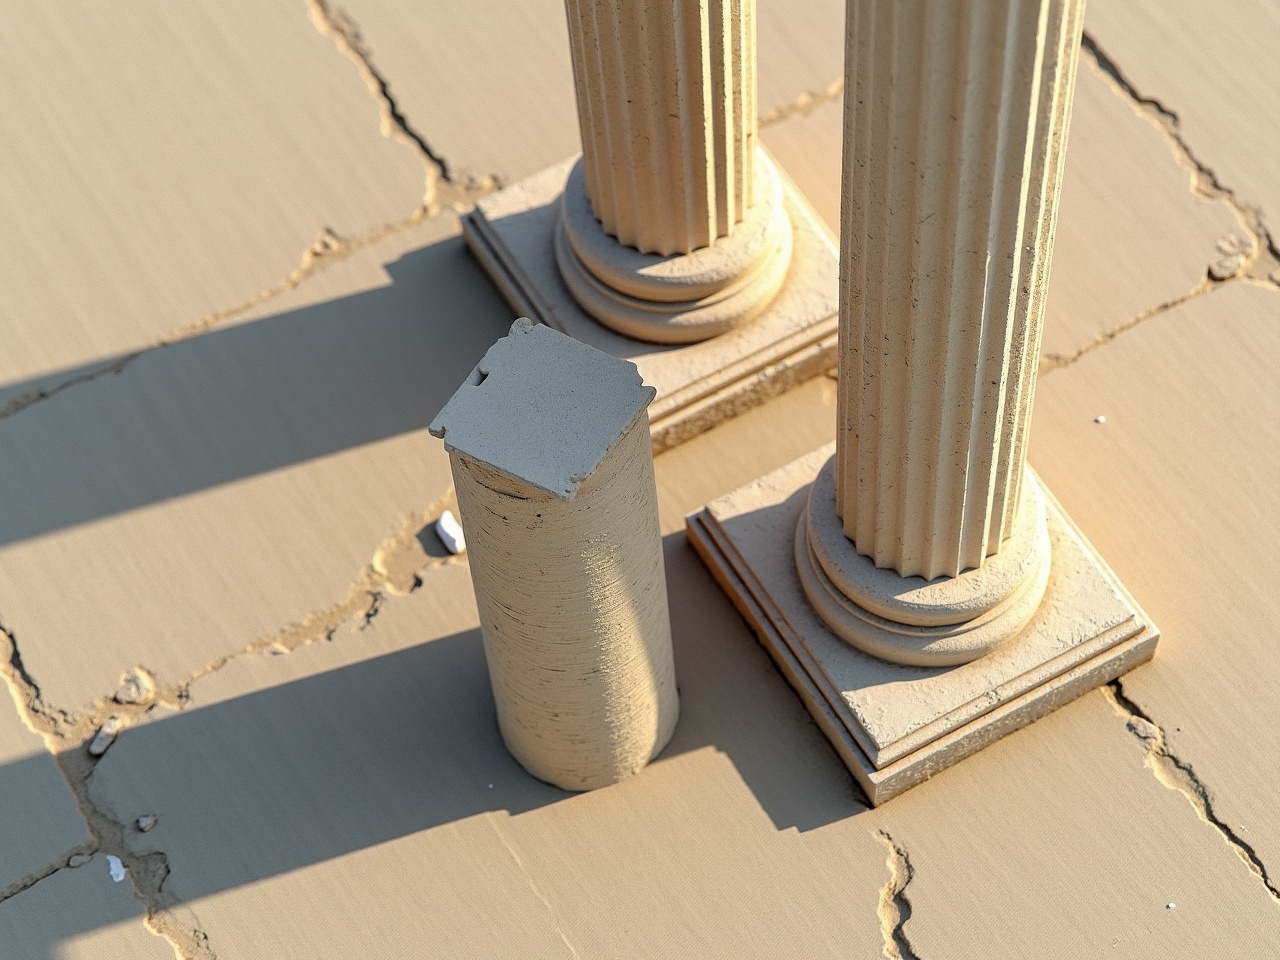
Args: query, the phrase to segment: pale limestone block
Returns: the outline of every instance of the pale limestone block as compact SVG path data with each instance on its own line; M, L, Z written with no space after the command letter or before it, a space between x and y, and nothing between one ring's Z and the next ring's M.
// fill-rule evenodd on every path
M805 522L810 491L833 450L829 445L716 500L689 519L688 538L787 677L872 802L879 805L995 740L1151 657L1157 636L1148 618L1045 490L1051 565L1044 601L1034 608L1027 628L985 655L958 666L895 663L857 649L827 623L822 609L811 604L793 549ZM931 585L917 578L904 578L903 588L927 589ZM886 631L896 626L883 619Z
M654 395L631 366L524 318L487 355L430 426L450 453L501 731L513 755L533 774L567 790L587 790L617 782L647 764L669 741L679 715L646 408Z

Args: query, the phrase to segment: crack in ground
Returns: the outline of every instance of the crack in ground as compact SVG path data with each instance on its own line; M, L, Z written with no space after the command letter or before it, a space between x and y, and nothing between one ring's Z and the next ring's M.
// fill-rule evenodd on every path
M543 891L529 872L517 849L506 837L494 816L490 814L485 819L514 863L529 890L545 909L559 938L571 957L578 960L580 954L569 938L560 921L558 912L550 899Z
M1215 812L1211 792L1195 772L1191 763L1180 758L1169 750L1164 729L1124 693L1122 681L1118 679L1107 683L1102 690L1116 714L1126 721L1126 727L1147 749L1143 763L1163 786L1182 795L1190 804L1201 821L1213 827L1249 870L1263 885L1273 902L1280 906L1280 892L1256 850L1244 840Z
M1069 354L1051 353L1043 354L1039 361L1039 375L1043 375L1069 366L1088 354L1114 340L1123 334L1149 320L1218 288L1221 284L1204 279L1185 294L1144 311L1113 327L1096 335L1093 339Z
M381 136L407 145L421 159L425 174L423 206L434 214L444 208L466 200L473 201L497 188L499 180L495 175L457 177L446 159L409 122L391 93L390 84L374 65L371 53L355 20L343 9L324 0L307 0L308 10L313 24L320 33L332 40L339 51L354 65L379 108Z
M405 217L376 227L354 238L345 238L327 226L303 255L299 266L275 284L233 306L214 311L190 323L179 326L151 344L129 352L64 381L22 393L0 405L0 421L74 387L91 383L102 377L121 373L140 357L215 328L296 287L317 272L357 252L447 212L462 213L501 185L497 175L455 178L447 160L412 127L391 96L389 85L374 67L357 25L346 13L322 0L307 0L314 27L333 41L340 51L354 63L379 108L382 136L408 145L423 162L426 179L422 203Z
M95 848L93 841L75 846L69 849L51 863L40 869L31 873L0 891L0 904L13 897L33 887L37 884L64 869L75 869L68 864L71 858L82 854L91 855Z
M763 129L795 116L806 116L819 107L842 97L844 89L844 78L842 74L821 91L804 91L792 102L775 108L758 118L758 129Z
M0 667L25 724L40 735L68 785L91 839L71 852L112 854L120 858L132 883L135 898L144 905L143 923L149 931L167 941L181 960L217 960L206 936L190 918L179 917L186 907L163 887L170 871L164 853L135 854L128 848L125 838L129 828L98 808L89 794L89 781L99 758L90 755L86 747L99 728L94 716L87 714L78 717L44 708L39 688L23 665L16 636L9 628L0 630L0 640L9 647ZM33 875L22 889L26 889L68 865L65 860L59 865L51 865L38 876Z
M1249 237L1249 250L1239 250L1234 244L1220 248L1221 258L1209 266L1204 277L1185 294L1143 311L1103 332L1070 354L1048 353L1040 358L1039 373L1043 375L1069 366L1088 354L1147 321L1231 282L1244 281L1271 289L1280 289L1280 250L1262 218L1261 210L1240 200L1233 188L1226 186L1214 170L1198 157L1181 132L1181 120L1178 114L1156 99L1141 94L1118 66L1087 31L1082 37L1082 54L1097 74L1143 118L1153 125L1165 138L1178 164L1189 172L1192 193L1208 201L1225 203Z
M245 655L286 654L301 647L332 639L343 625L354 622L353 631L369 628L390 598L408 595L422 585L424 571L466 561L465 555L432 557L424 552L418 535L433 518L455 502L452 488L422 511L407 518L398 531L381 544L341 601L275 633L214 660L175 683L157 688L150 672L139 666L128 672L136 681L76 712L52 708L44 701L39 683L25 665L15 632L0 622L0 668L26 726L41 736L71 791L91 838L62 858L0 892L0 903L68 866L67 859L78 853L110 853L120 858L145 909L143 921L148 930L170 943L180 960L216 960L216 954L190 908L164 888L171 870L164 852L133 853L126 839L135 830L98 807L90 794L90 781L101 756L91 756L88 747L108 720L117 720L122 736L130 726L161 706L181 711L189 702L191 686Z
M1234 189L1224 184L1213 169L1198 156L1181 131L1181 119L1179 114L1155 98L1142 94L1087 30L1082 37L1082 51L1093 68L1120 95L1127 99L1135 111L1164 135L1179 164L1190 173L1192 191L1206 200L1226 203L1250 237L1251 249L1242 253L1240 266L1235 272L1219 281L1224 282L1241 276L1280 288L1277 272L1280 268L1280 248L1265 224L1261 209L1240 199Z
M879 830L873 835L887 850L886 866L890 869L890 877L881 889L877 911L880 922L883 942L882 956L887 960L919 960L904 930L905 925L912 915L912 908L905 891L914 878L914 869L905 848L898 844L887 831Z

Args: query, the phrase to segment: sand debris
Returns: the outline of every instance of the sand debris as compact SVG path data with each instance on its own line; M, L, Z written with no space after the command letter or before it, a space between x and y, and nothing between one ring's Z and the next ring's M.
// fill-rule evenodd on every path
M135 667L126 673L121 679L121 685L113 695L113 699L119 704L134 704L141 705L149 703L154 699L156 688L155 680L147 671L140 667Z
M78 868L88 863L92 860L92 854L86 853L79 853L70 857L66 865L71 868Z

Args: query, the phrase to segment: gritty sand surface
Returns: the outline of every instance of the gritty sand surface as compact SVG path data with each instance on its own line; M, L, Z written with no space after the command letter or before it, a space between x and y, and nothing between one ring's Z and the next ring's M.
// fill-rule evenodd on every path
M1030 462L1162 630L1156 661L1024 729L874 811L684 539L684 515L834 438L834 382L821 377L656 458L682 718L669 748L641 775L593 794L567 794L529 777L504 750L496 726L465 555L450 556L430 528L453 499L446 453L425 427L513 317L461 244L456 214L496 184L528 175L578 149L563 10L556 2L280 3L27 7L22 28L0 37L0 95L7 106L0 194L0 330L0 665L13 697L0 699L0 955L17 958L633 957L1265 957L1280 940L1280 756L1275 531L1280 528L1280 259L1267 229L1280 229L1280 101L1271 94L1280 12L1265 0L1091 0L1066 171ZM831 226L838 224L842 8L828 0L795 17L784 0L759 0L761 138ZM143 702L112 701L125 673L140 667L155 685ZM123 729L97 762L85 748L111 716ZM126 879L112 881L106 855L121 857Z

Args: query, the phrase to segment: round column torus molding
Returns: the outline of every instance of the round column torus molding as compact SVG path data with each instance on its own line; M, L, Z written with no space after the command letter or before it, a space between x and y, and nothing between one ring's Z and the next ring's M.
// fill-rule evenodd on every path
M575 165L567 183L555 239L555 254L561 275L578 304L602 324L635 339L666 344L698 342L719 335L751 319L767 308L784 284L791 259L792 231L785 208L778 172L763 154L756 167L759 203L752 207L733 234L685 255L647 254L619 243L592 214L586 192L582 161Z
M815 485L795 542L797 570L809 601L831 630L857 648L894 662L923 665L962 664L1017 636L1034 616L1050 578L1051 558L1043 496L1025 465L1050 262L1083 16L1083 0L850 0L847 11L836 455Z
M556 259L565 283L580 306L600 323L633 338L667 344L695 342L713 337L758 316L783 286L791 254L791 226L776 169L757 145L754 0L565 0L584 155L568 179L555 240Z

